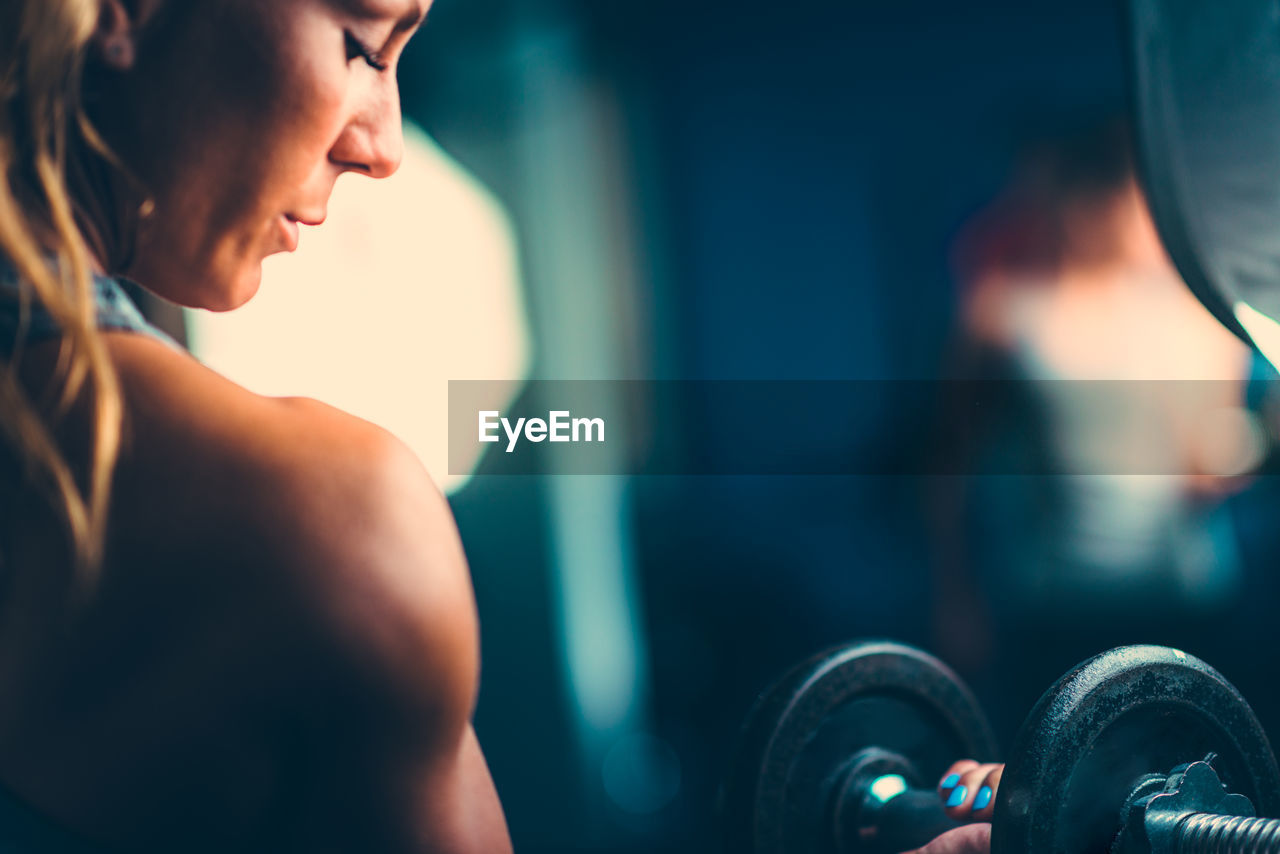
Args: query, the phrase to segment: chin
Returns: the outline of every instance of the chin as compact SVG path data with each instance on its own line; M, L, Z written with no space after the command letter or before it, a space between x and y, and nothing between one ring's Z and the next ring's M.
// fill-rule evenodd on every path
M258 291L262 280L262 261L245 261L234 265L192 261L167 258L138 264L125 273L149 291L170 302L188 308L222 312L233 310L248 302ZM191 270L205 270L204 275L192 275ZM153 254L146 258L156 259Z
M221 313L236 309L250 301L256 294L261 286L262 276L262 264L258 263L250 265L231 276L221 279L219 283L209 282L208 287L194 294L197 302L193 307Z

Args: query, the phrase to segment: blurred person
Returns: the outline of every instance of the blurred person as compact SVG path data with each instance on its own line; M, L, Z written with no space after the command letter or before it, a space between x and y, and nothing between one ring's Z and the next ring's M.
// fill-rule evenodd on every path
M467 568L448 507L412 453L382 430L313 401L258 396L211 372L146 323L122 290L122 274L171 303L214 310L234 309L255 295L264 257L296 247L299 225L321 223L335 180L346 172L382 179L396 171L402 150L395 62L427 11L420 0L16 0L0 7L0 430L0 694L0 847L7 851L270 851L501 852L511 849L503 814L471 725L479 667L477 619ZM331 346L347 346L335 327Z
M1224 611L1238 590L1241 572L1232 528L1221 499L1243 483L1231 475L1248 468L1248 428L1242 413L1250 350L1212 317L1180 279L1162 247L1134 173L1126 124L1117 118L1053 137L1033 149L1007 191L960 234L956 258L962 295L962 375L1010 389L1004 407L973 441L977 475L968 483L962 509L946 508L967 530L939 580L940 645L963 666L998 674L1010 724L1055 673L1105 646L1213 618ZM994 634L983 636L982 620L948 618L946 614L990 612ZM1242 416L1238 424L1205 420L1213 413Z
M1034 150L1012 187L961 234L957 261L964 290L962 321L965 344L963 374L1015 383L1023 390L995 437L1024 446L1012 455L1055 474L979 477L971 512L977 520L978 597L951 601L974 602L965 632L982 631L971 617L988 609L996 611L995 670L1016 711L1024 711L1047 682L1027 670L1050 670L1127 639L1105 637L1090 616L1115 616L1129 633L1222 609L1233 594L1239 573L1231 528L1220 501L1245 481L1223 473L1222 437L1197 431L1196 418L1213 409L1241 410L1250 366L1250 350L1212 317L1180 279L1160 241L1133 169L1127 126L1117 118ZM947 815L965 824L909 854L986 854L1003 765L963 760L949 768L937 785ZM1163 461L1168 471L1126 472L1126 458ZM1090 393L1097 381L1120 381L1110 393ZM1227 447L1248 437L1227 436Z
M1240 481L1221 477L1213 435L1201 432L1193 420L1214 409L1240 410L1251 357L1248 348L1209 314L1177 275L1160 242L1133 171L1126 126L1115 121L1052 145L1034 155L1021 184L972 231L961 275L966 284L962 324L973 349L1005 364L993 373L1020 381L1040 416L1035 450L1058 477L1033 485L1054 487L1053 516L1036 520L1036 539L996 539L1016 552L990 555L1008 590L1019 590L1020 607L1068 598L1084 603L1099 590L1113 591L1128 580L1164 602L1195 607L1226 595L1235 569L1227 540L1218 537L1206 508Z

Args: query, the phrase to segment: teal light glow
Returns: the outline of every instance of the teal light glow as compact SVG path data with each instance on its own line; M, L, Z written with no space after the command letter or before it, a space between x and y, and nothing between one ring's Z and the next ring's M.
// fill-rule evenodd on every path
M873 781L870 787L870 793L882 803L887 802L907 790L907 783L901 775L892 774L879 777Z

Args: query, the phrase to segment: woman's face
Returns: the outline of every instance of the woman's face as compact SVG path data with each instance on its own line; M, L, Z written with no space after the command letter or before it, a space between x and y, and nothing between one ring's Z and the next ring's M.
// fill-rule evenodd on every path
M110 145L143 182L156 206L143 223L131 276L160 295L184 305L224 311L242 304L257 292L264 257L296 248L299 225L322 222L336 179L346 171L386 178L398 168L402 143L395 65L405 44L423 17L429 0L165 0L136 43L136 61L110 85L94 113Z

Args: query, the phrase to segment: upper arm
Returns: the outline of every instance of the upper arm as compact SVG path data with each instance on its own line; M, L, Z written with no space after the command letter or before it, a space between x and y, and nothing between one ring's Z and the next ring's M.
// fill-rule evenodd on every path
M449 508L413 454L399 442L361 422L339 420L327 440L341 451L290 485L294 531L282 530L291 553L284 557L314 593L318 663L305 708L295 710L304 717L303 767L318 760L323 766L301 781L303 825L297 829L313 844L338 850L493 854L509 848L504 818L470 723L478 686L479 641L474 599L465 560Z

